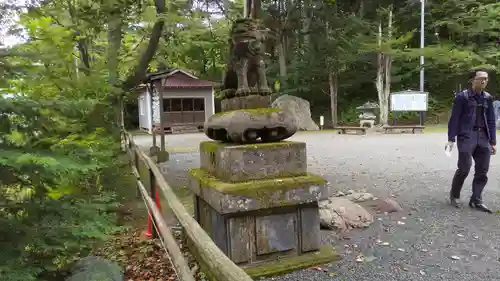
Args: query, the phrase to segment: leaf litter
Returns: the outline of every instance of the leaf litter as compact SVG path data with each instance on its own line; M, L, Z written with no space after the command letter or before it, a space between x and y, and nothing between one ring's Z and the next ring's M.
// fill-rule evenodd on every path
M124 280L131 281L162 281L177 280L177 276L173 267L159 239L145 239L139 230L127 230L115 233L113 238L107 241L104 245L97 249L94 254L115 262L121 265L124 270ZM180 235L176 234L182 251L188 260L190 267L194 270L196 280L205 280L203 274L198 271L198 267L186 248L180 242Z

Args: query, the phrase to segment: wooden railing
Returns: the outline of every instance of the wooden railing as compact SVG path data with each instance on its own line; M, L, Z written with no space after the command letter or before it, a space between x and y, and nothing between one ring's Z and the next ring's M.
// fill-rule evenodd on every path
M171 261L180 281L194 281L195 279L181 250L171 230L165 221L162 213L155 202L158 191L162 194L166 202L180 224L196 253L195 257L198 263L202 264L205 270L219 281L253 281L247 273L235 264L220 250L192 216L188 213L172 189L165 180L163 175L154 161L142 151L138 147L134 142L131 134L124 132L123 136L125 143L126 150L130 158L133 172L137 179L138 190L143 197L154 225L158 234L158 238L162 240L167 250Z

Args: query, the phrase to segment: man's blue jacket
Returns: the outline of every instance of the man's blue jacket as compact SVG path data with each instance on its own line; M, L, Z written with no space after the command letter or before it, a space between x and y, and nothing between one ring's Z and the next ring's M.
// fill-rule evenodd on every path
M471 89L468 89L461 92L456 93L451 115L448 124L448 141L455 142L456 137L463 138L469 138L476 121L476 114L477 102ZM486 131L491 145L496 145L496 126L492 95L486 92L482 92L479 100L483 105L483 116L486 126Z

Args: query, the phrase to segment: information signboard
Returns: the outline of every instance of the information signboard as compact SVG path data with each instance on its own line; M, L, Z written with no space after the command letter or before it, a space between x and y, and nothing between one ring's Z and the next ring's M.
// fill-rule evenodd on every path
M390 97L390 105L391 111L396 112L401 111L412 111L423 112L428 110L428 92L410 91L404 91L400 92L392 93Z

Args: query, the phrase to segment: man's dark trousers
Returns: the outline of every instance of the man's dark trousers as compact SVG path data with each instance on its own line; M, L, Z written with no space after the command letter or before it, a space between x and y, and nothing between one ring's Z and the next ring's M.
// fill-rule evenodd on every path
M471 199L475 201L482 202L482 192L488 180L487 174L489 169L491 153L491 148L487 134L482 127L480 130L473 130L468 137L457 137L457 146L459 154L458 159L458 168L455 173L452 183L451 196L458 199L460 195L463 184L471 168L473 158L475 165L475 171L472 186L472 195Z

